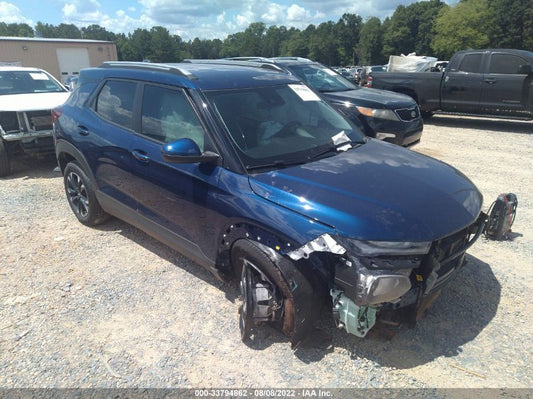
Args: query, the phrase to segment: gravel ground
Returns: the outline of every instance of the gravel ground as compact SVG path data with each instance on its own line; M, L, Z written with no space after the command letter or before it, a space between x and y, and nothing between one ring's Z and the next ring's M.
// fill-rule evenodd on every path
M274 329L262 328L256 341L247 345L240 342L238 323L238 292L235 286L219 282L205 270L136 229L116 219L94 230L78 223L66 203L61 178L52 159L30 159L16 164L14 175L0 180L0 387L285 387L370 388L375 387L454 388L533 388L532 352L533 250L533 123L437 116L426 123L422 142L412 149L456 166L474 181L485 196L484 210L502 192L516 192L519 202L512 241L498 242L480 239L468 254L469 264L445 290L415 329L401 328L392 335L377 327L363 340L336 330L326 313L320 324L328 340L317 337L313 347L292 351L287 340Z

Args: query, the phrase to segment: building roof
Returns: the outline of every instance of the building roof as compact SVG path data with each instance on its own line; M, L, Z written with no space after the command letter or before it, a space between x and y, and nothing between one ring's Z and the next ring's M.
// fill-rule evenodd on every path
M114 44L113 42L109 41L94 40L82 39L76 39L54 38L44 38L32 37L34 38L26 37L16 37L0 36L0 41L21 41L44 42L59 42L82 43L91 43L110 44Z

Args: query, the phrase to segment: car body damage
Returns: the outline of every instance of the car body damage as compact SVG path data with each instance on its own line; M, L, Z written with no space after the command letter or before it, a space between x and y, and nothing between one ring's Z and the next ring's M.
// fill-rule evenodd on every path
M399 245L383 242L347 242L346 246L341 245L343 239L336 240L328 234L320 236L297 249L286 253L288 257L296 261L305 260L320 264L332 277L329 287L334 318L338 327L358 337L364 337L378 320L390 325L405 323L413 327L421 314L440 293L440 288L447 282L466 264L465 253L483 232L487 216L481 212L475 222L455 234L427 243L403 243ZM328 263L316 257L319 252L331 255Z
M53 152L54 148L52 136L53 132L53 124L51 110L65 102L69 95L68 91L50 75L42 70L34 68L12 67L0 67L0 176L8 174L10 170L10 158L18 153L36 153Z

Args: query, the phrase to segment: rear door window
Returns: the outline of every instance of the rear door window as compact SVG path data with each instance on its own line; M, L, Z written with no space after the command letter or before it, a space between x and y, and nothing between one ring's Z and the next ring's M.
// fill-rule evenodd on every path
M522 65L527 63L525 60L517 56L512 55L508 54L493 54L491 58L490 68L489 72L496 74L518 74L519 68Z
M96 102L96 112L103 118L128 129L133 130L134 126L133 112L135 95L137 84L133 82L123 81L111 81L106 82L99 93Z

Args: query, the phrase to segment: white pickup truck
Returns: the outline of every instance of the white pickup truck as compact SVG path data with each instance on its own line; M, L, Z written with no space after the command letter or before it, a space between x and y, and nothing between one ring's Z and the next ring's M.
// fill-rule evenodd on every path
M68 90L46 71L40 69L14 66L0 66L0 176L7 176L11 170L11 159L18 154L25 153L38 153L53 152L52 123L51 109L64 103L69 95Z

